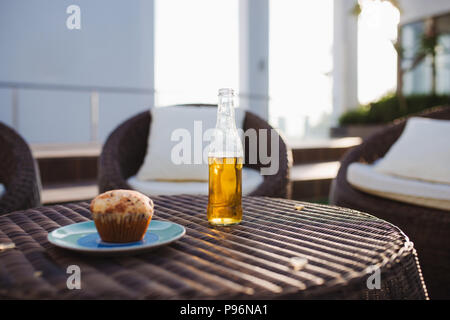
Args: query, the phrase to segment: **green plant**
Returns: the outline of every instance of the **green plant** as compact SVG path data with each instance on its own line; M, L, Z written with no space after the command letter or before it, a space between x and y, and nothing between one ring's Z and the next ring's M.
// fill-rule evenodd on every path
M353 110L343 113L339 119L339 124L343 126L353 124L379 124L386 123L407 115L422 111L429 108L440 105L450 105L450 95L414 95L406 96L406 109L401 106L399 97L395 93L390 93L374 102L360 106Z

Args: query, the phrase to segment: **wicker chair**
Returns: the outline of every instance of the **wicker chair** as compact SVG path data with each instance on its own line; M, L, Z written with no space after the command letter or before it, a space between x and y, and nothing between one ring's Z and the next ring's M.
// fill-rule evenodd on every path
M128 178L136 174L143 163L146 153L151 121L151 116L150 112L143 112L129 119L123 123L111 133L103 147L99 165L99 188L101 192L114 189L131 189L127 182ZM279 172L275 175L265 175L263 183L250 195L290 198L291 186L289 180L289 171L292 164L292 153L281 136L277 135L279 139ZM268 123L251 112L246 112L244 123L244 130L249 128L260 129L273 129ZM263 167L258 157L257 164L251 164L245 163L244 166L256 169ZM245 141L246 159L248 159L248 141ZM268 149L270 155L270 133L268 130ZM197 104L194 106L215 106L213 105Z
M332 185L330 200L333 204L366 212L388 221L399 227L411 238L417 249L425 280L431 297L436 298L450 298L450 209L446 211L430 208L417 206L371 195L355 189L348 183L346 178L348 166L354 162L363 162L372 163L379 158L383 157L401 134L405 126L406 119L401 119L372 135L360 145L350 150L341 161L341 166L337 176ZM418 115L425 117L450 120L450 107L437 107Z
M10 212L35 207L40 205L40 183L37 165L32 155L29 147L19 134L9 127L0 122L0 182L5 185L6 191L0 198L0 215Z

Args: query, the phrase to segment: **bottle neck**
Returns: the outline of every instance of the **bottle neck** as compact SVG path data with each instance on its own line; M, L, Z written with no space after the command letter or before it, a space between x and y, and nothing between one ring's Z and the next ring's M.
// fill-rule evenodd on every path
M234 102L234 96L231 94L224 95L219 95L217 118L216 128L223 129L236 129L235 119Z
M236 126L234 104L234 95L232 90L224 89L219 90L219 97L217 113L217 119L216 126L210 147L209 156L223 158L232 158L234 157L243 158L243 149L241 140Z

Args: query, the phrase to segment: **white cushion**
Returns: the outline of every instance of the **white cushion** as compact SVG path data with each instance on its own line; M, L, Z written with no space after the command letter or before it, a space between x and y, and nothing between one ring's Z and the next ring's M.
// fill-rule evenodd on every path
M450 185L398 177L377 172L375 169L378 164L376 163L372 165L359 163L351 163L347 170L347 180L353 187L374 195L399 201L424 206L446 210L450 210Z
M401 136L392 146L383 159L375 166L375 170L380 173L389 174L407 178L450 184L450 121L414 117L409 119Z
M203 195L208 195L208 182L196 182L190 181L186 182L152 181L143 181L138 179L137 176L132 176L127 181L130 186L134 189L149 196L154 195L171 195L180 194ZM260 174L258 170L251 169L243 167L242 172L242 194L247 195L257 189L264 179Z
M148 147L144 162L137 175L138 180L189 181L208 181L208 165L207 160L200 156L194 159L194 150L205 150L210 142L203 140L201 135L208 129L215 128L217 113L217 108L212 107L180 106L153 108L151 111L152 119L148 141ZM189 131L191 135L191 160L190 164L181 163L177 164L173 162L171 156L173 147L180 144L180 137L173 137L177 141L172 141L172 133L177 129L185 129ZM235 109L236 125L237 129L242 129L244 120L245 112L238 108ZM202 132L198 133L194 131L194 121L202 120Z
M0 183L0 197L2 197L3 193L4 195L5 189L4 185Z

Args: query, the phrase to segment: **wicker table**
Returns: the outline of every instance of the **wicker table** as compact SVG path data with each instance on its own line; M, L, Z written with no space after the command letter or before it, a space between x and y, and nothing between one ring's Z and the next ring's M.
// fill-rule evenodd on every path
M156 219L173 221L186 227L187 233L181 240L164 247L138 255L106 258L88 256L55 247L47 241L47 234L58 227L91 219L87 203L60 205L31 209L0 216L0 243L15 243L15 248L0 251L0 298L103 299L107 298L152 299L294 299L300 298L373 299L424 299L428 297L415 250L408 238L396 227L372 216L348 209L281 199L258 197L244 197L244 223L231 227L209 227L205 215L206 197L182 196L154 197ZM69 290L66 285L69 275L66 271L69 265L78 265L81 270L81 289ZM376 273L378 267L381 287L368 289L367 279Z

